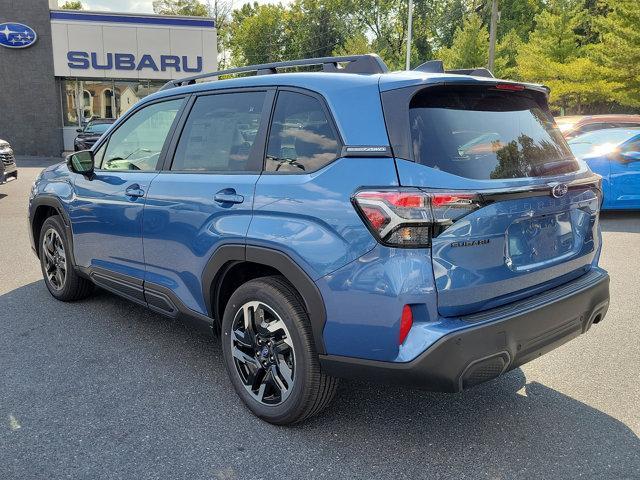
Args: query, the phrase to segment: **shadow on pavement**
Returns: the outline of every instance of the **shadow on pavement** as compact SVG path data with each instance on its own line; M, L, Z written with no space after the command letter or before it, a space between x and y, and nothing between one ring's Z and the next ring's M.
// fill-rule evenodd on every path
M64 303L53 301L41 280L0 295L0 457L11 478L27 478L36 472L43 477L71 475L77 478L308 478L322 477L339 478L633 478L640 470L640 440L623 422L545 385L527 381L521 369L461 394L440 394L351 381L342 383L337 398L325 413L293 428L275 427L256 419L242 406L226 377L218 346L212 339L102 291L82 302ZM20 431L7 427L7 417L21 423Z
M640 211L603 211L600 215L600 223L603 231L621 232L636 233L640 233Z

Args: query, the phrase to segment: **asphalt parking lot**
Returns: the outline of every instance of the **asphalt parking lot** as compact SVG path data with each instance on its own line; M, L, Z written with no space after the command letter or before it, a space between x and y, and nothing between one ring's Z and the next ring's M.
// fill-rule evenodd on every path
M455 396L356 382L342 382L337 398L324 414L293 428L275 427L256 419L243 407L227 379L218 345L210 338L103 291L85 301L67 304L54 301L44 286L36 257L31 253L27 233L26 204L31 183L46 161L20 161L20 180L0 186L0 479L140 479L411 478L499 479L528 478L640 479L640 213L612 213L602 215L604 246L601 263L611 274L611 306L605 321L580 338L539 359L496 380Z

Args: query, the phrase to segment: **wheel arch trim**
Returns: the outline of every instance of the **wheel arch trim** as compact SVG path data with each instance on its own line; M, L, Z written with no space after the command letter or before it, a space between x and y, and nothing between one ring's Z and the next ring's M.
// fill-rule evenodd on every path
M205 267L202 276L202 283L203 295L208 315L221 323L221 314L217 312L212 297L218 295L218 286L222 284L228 271L227 265L239 262L250 262L273 268L281 273L295 288L300 295L310 319L315 346L319 354L325 353L323 337L323 331L326 319L326 312L320 291L309 275L290 256L279 250L255 245L227 244L221 246L215 251Z
M73 232L69 216L62 203L58 197L50 195L43 195L41 194L32 199L29 211L29 226L33 240L33 244L32 246L39 259L38 243L40 238L36 238L34 227L35 215L39 207L52 207L62 219L65 230L66 238L70 248L70 259L73 266L76 267L74 251Z

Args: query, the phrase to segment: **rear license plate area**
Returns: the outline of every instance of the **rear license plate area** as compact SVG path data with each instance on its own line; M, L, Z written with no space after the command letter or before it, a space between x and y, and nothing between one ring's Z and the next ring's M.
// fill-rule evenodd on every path
M512 223L506 231L506 243L505 262L508 267L515 271L528 270L545 267L574 255L580 248L574 230L574 220L570 211L565 211L559 213L520 219Z

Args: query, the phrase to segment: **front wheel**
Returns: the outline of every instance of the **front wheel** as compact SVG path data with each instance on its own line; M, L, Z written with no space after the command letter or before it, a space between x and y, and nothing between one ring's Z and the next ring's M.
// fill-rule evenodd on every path
M64 227L61 219L57 214L45 220L41 229L39 241L39 254L44 281L51 295L62 301L70 301L77 300L87 297L93 290L93 284L88 280L79 276L71 263L70 256L70 245L66 237Z
M322 373L314 346L309 319L301 301L289 283L282 277L272 276L252 280L239 287L231 297L225 309L222 327L223 356L228 373L236 391L250 410L259 417L271 423L283 425L299 422L319 412L329 404L336 392L338 380Z

